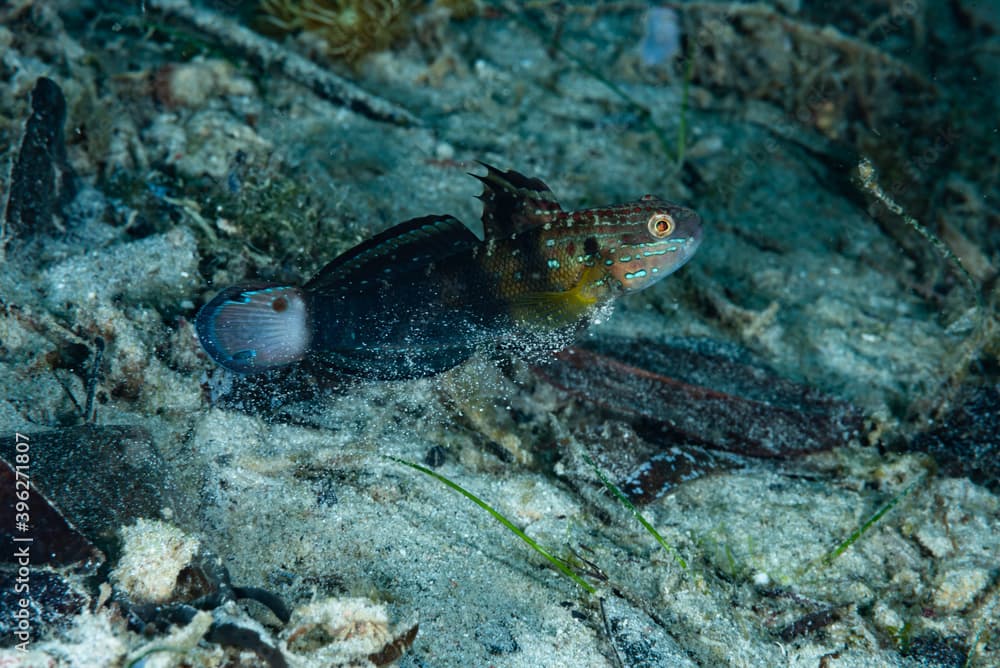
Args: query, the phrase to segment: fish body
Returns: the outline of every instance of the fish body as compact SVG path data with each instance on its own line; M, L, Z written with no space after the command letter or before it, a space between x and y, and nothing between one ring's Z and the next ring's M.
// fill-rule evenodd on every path
M700 219L693 210L648 195L638 201L614 206L564 212L544 182L486 165L487 175L477 177L484 183L483 240L457 219L447 215L426 216L401 223L337 257L302 287L253 284L229 287L204 306L195 321L199 339L214 361L240 374L269 369L308 359L373 378L408 378L432 375L461 363L483 345L501 344L513 349L540 346L550 351L566 345L599 307L624 294L648 287L686 263L701 241Z

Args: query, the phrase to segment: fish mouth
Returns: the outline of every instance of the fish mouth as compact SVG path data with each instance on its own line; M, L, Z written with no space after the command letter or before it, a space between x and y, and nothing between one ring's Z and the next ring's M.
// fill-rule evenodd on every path
M675 219L678 223L678 226L685 239L682 252L683 260L679 263L683 266L696 252L702 243L703 235L703 230L700 217L695 211L688 209L683 209L673 213Z
M702 229L700 225L694 225L691 233L685 246L685 254L688 259L695 254L702 242Z

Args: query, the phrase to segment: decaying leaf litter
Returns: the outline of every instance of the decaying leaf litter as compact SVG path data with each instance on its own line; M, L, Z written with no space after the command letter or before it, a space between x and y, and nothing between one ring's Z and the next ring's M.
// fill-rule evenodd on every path
M406 29L390 49L342 63L311 34L260 36L252 11L171 1L105 8L22 2L2 10L3 86L0 119L5 174L16 171L39 77L56 82L66 99L66 163L56 156L52 180L75 178L75 197L38 226L11 225L10 204L28 196L5 177L2 361L12 382L0 413L7 432L106 435L94 448L116 448L115 429L141 429L188 510L143 526L151 539L178 528L222 558L232 581L274 594L311 617L284 627L253 601L223 601L170 633L163 618L157 655L215 666L226 652L268 665L280 645L301 660L388 662L404 651L401 665L777 665L990 665L996 661L997 618L995 429L997 237L995 140L980 119L996 117L986 90L996 83L995 17L968 2L908 9L872 3L819 16L795 5L677 4L669 14L632 3L460 7L460 2L402 6ZM710 474L681 484L639 509L689 564L684 570L606 490L585 456L623 484L629 461L707 444L665 418L650 426L579 390L567 395L518 362L485 354L453 373L427 380L339 386L329 379L272 379L261 392L235 387L205 360L192 336L192 314L217 287L245 279L298 280L370 234L409 217L446 210L469 222L478 219L471 172L477 158L543 178L563 201L584 207L654 193L691 204L707 222L706 242L690 266L652 291L632 297L590 330L585 347L627 336L654 356L680 342L740 347L767 363L769 383L802 383L864 415L859 435L815 454L732 461L720 450L703 450ZM127 629L124 576L110 602L65 571L44 574L72 612L84 596L96 612L62 618L33 649L70 661L126 662L156 648ZM466 499L381 455L423 463L485 499L599 590L587 596ZM982 310L952 263L862 186L855 167L863 155L877 165L882 188L956 254L981 291ZM78 425L97 336L107 342L95 395L100 428ZM344 655L343 637L362 627L368 648ZM75 499L50 498L55 511L67 514ZM237 641L252 626L260 643Z

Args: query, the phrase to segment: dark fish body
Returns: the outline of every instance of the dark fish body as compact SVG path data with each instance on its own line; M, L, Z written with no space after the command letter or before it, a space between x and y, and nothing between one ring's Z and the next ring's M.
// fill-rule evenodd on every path
M488 167L483 195L484 240L458 220L448 215L422 217L401 223L337 257L303 287L254 285L234 286L220 293L199 312L196 325L201 344L219 364L241 373L268 369L310 358L350 372L377 378L404 378L426 376L451 368L485 344L543 345L553 350L567 344L596 308L625 293L647 287L683 265L694 253L701 239L699 216L691 210L650 196L628 204L569 212L563 211L542 181Z

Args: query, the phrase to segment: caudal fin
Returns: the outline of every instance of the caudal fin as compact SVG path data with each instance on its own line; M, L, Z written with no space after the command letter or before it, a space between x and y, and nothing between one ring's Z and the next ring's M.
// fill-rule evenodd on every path
M306 305L300 288L286 286L238 285L225 289L201 309L196 319L196 330L201 345L217 363L235 372L248 373L265 370L285 365L301 360L308 350L310 335Z

